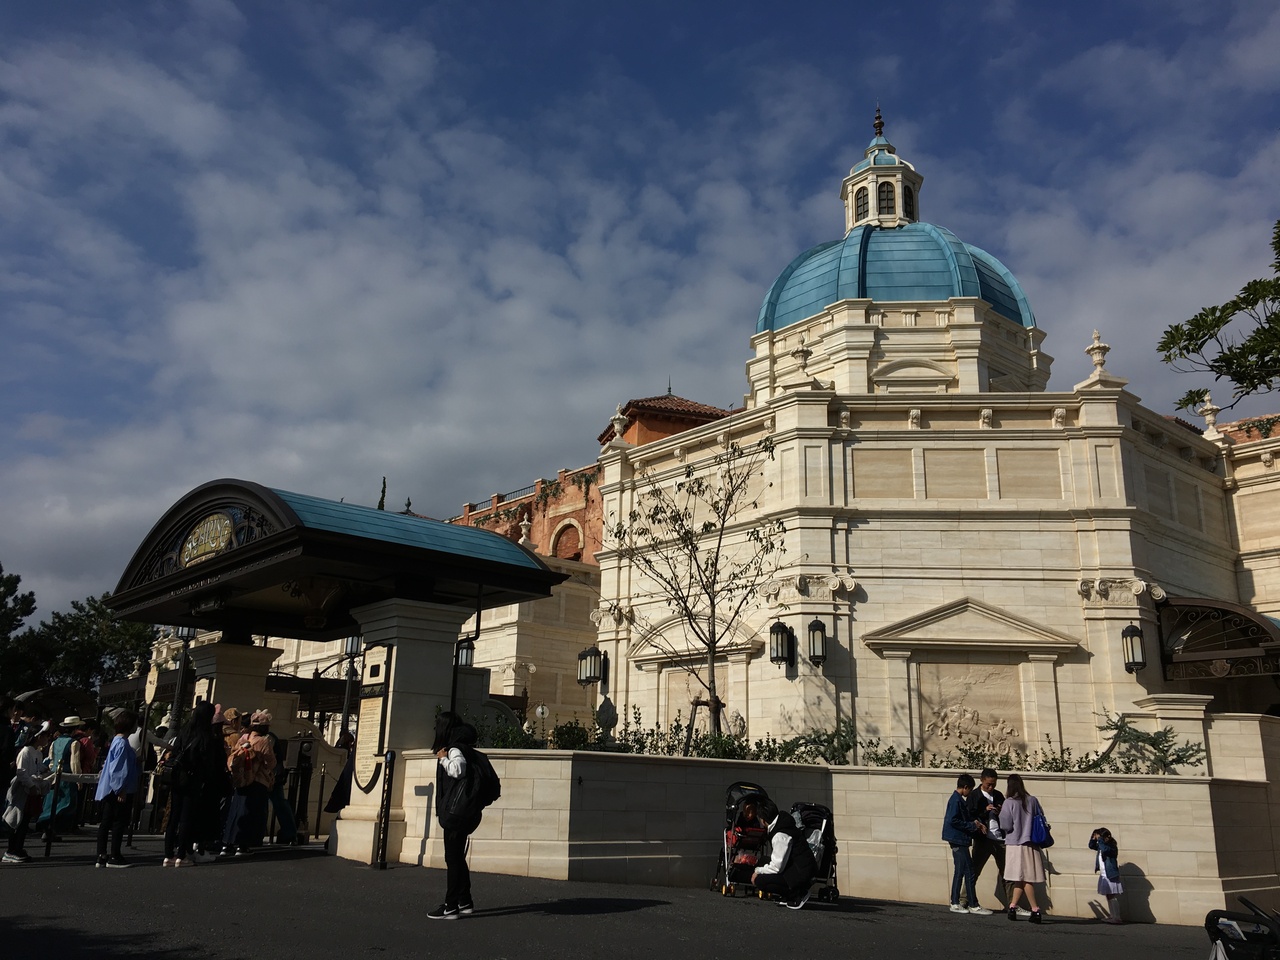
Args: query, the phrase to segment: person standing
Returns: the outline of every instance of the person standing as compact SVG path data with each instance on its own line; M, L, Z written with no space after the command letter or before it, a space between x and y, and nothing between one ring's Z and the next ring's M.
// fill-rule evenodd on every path
M58 840L57 833L76 830L79 813L79 785L63 778L54 790L47 794L37 827L43 829L45 840ZM64 774L80 774L85 772L81 764L81 746L78 732L82 722L80 716L68 716L60 723L59 732L50 749L51 770Z
M235 856L246 856L256 847L261 845L266 831L269 797L276 778L276 757L270 740L267 735L272 718L268 711L259 709L251 714L248 734L241 739L227 762L236 795L243 803L243 810L236 826L234 840Z
M984 835L987 829L985 822L971 815L968 801L976 782L970 774L961 774L957 779L956 788L948 799L942 827L942 839L950 845L953 861L953 874L950 893L950 912L990 916L992 911L980 906L975 889L975 879L970 849L973 838ZM962 884L965 892L967 906L962 906L960 902Z
M1010 774L1007 780L1007 795L999 816L1000 827L1004 831L1006 848L1005 879L1013 886L1007 912L1009 920L1016 920L1018 915L1018 902L1024 894L1031 912L1029 919L1032 923L1041 923L1042 916L1036 900L1034 886L1046 880L1041 849L1030 841L1035 816L1043 816L1043 811L1037 798L1028 794L1020 774Z
M226 777L226 754L222 739L215 733L212 721L214 712L213 705L204 700L195 705L187 723L179 734L173 750L172 764L174 772L170 795L170 810L165 833L163 866L181 867L195 865L193 841L203 844L216 828L217 805L222 795L222 787Z
M40 808L40 799L53 780L44 763L44 752L51 738L49 732L42 732L27 741L17 754L12 778L6 792L6 806L4 818L11 831L6 852L0 860L6 864L25 864L31 859L24 846L30 822Z
M1118 845L1110 831L1104 827L1098 827L1092 834L1088 846L1097 852L1095 863L1095 870L1099 875L1097 890L1107 898L1108 915L1103 921L1112 924L1124 923L1119 915L1119 903L1123 888L1118 867Z
M456 919L462 915L471 915L474 909L469 868L466 859L469 838L481 821L482 810L458 808L458 793L463 787L469 764L469 753L477 743L477 730L450 711L443 711L437 719L435 737L432 748L438 759L436 798L437 819L442 829L447 878L445 901L426 915L430 919Z
M98 830L96 867L127 868L133 866L122 857L123 832L130 817L141 774L138 758L128 739L137 727L137 716L131 712L122 710L115 718L116 733L111 743L99 780L95 799L101 803L101 819ZM108 857L108 838L111 844L111 853Z
M993 768L984 768L967 801L971 819L985 823L987 827L986 833L974 836L971 857L976 889L984 866L990 860L994 860L998 871L996 889L1002 900L1007 904L1010 895L1009 886L1003 878L1005 866L1005 850L1003 832L999 826L999 812L1004 802L1004 795L995 787L999 777ZM961 893L961 903L966 904L965 894Z
M769 862L760 866L753 872L751 882L758 890L780 896L782 905L794 910L800 910L809 899L811 885L819 867L803 832L790 813L781 814L773 800L761 798L757 806L758 815L768 824L767 840L771 854Z

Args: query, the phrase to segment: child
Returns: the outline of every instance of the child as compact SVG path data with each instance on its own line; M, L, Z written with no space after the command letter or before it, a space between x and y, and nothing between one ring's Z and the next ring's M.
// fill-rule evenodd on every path
M124 828L132 812L132 802L140 781L140 767L137 755L127 739L136 730L137 718L133 713L124 710L115 719L116 734L112 741L100 776L95 799L101 802L101 820L98 833L96 867L127 868L133 865L123 858L121 850ZM111 856L107 855L108 835L111 840Z
M962 774L957 779L957 787L949 799L943 822L942 839L948 842L951 848L954 866L951 890L951 912L987 916L992 915L992 911L979 905L975 889L975 880L970 851L970 845L974 837L986 835L987 829L985 823L972 817L968 809L968 797L976 785L972 775ZM969 906L961 906L959 902L962 882Z
M1107 828L1101 827L1094 830L1089 842L1090 849L1097 851L1095 870L1099 875L1097 891L1107 897L1108 915L1103 922L1120 925L1123 921L1119 918L1119 899L1123 891L1118 868L1118 846L1111 833Z

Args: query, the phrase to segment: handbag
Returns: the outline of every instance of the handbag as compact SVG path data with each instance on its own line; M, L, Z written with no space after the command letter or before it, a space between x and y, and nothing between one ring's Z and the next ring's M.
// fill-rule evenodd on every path
M1051 847L1054 843L1054 839L1051 834L1049 824L1042 813L1035 813L1032 818L1030 834L1030 842L1037 847L1044 848Z

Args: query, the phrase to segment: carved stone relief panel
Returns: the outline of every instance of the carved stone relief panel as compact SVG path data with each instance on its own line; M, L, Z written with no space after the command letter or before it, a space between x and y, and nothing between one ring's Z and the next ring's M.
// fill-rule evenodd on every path
M669 729L678 716L682 723L688 723L692 710L692 702L696 699L705 701L708 696L706 689L699 678L706 675L706 665L698 667L698 677L693 676L690 671L679 667L669 666L662 671L665 691L664 729ZM732 702L727 665L716 664L716 681L717 695L723 703L731 705L741 711L745 705ZM703 732L709 732L709 712L707 707L702 707L698 711L694 729Z
M995 750L1026 750L1025 727L1018 665L1012 664L978 664L923 662L919 668L919 688L922 748L928 754L945 754L961 742L976 741Z

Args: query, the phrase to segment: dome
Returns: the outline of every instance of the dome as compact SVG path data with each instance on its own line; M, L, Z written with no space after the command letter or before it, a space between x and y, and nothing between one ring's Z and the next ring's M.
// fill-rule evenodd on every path
M995 312L1027 328L1035 327L1034 316L1022 288L1009 270L992 255L960 240L947 229L923 222L910 222L890 229L867 223L853 228L844 239L816 245L793 260L772 284L761 306L756 332L778 330L819 313L829 305L845 299L869 299L879 302L943 301L953 297L976 297L990 303Z

